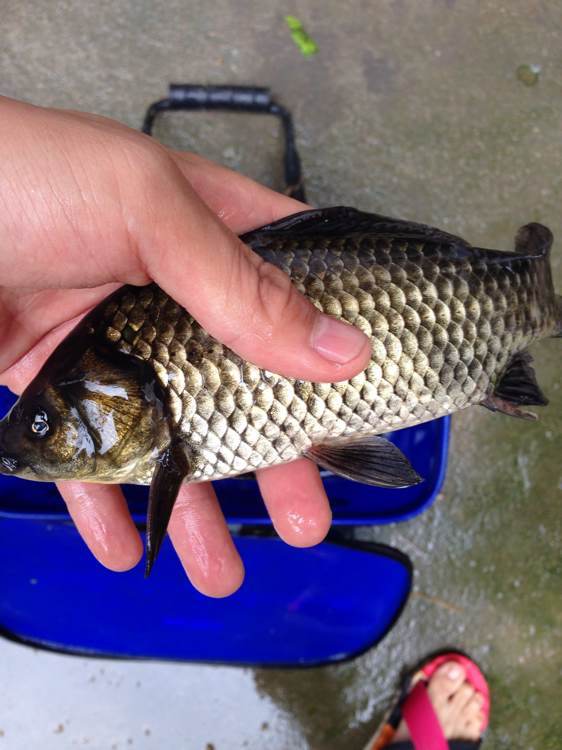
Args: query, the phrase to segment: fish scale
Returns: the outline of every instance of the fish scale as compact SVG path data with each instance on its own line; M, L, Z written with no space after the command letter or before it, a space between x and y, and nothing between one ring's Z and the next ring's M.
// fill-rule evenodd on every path
M347 381L320 384L284 377L249 363L209 335L190 314L155 285L121 288L91 311L57 348L0 425L0 472L46 480L69 479L150 484L147 520L147 574L154 563L182 482L218 479L306 457L339 475L378 486L406 488L422 480L400 449L378 435L429 420L475 404L516 417L534 417L520 407L548 403L537 384L527 347L537 338L562 335L562 300L554 293L548 257L553 235L541 224L529 224L518 230L514 253L473 248L462 239L434 228L340 207L303 212L240 237L264 260L282 269L319 310L359 328L371 339L371 359L364 371Z
M315 444L359 433L379 434L435 418L483 400L511 357L540 333L533 307L539 304L541 260L447 244L441 241L361 234L338 238L315 236L301 238L256 232L248 242L262 258L285 271L296 285L320 310L360 328L372 341L372 359L365 372L343 383L317 384L288 378L257 368L214 339L184 310L155 285L141 288L126 287L104 310L105 338L120 351L150 362L166 395L172 418L195 453L195 462L190 481L216 479L294 460Z

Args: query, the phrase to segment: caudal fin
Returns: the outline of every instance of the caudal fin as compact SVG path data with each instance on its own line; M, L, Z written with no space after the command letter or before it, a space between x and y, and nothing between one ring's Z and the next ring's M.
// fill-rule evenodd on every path
M556 313L557 327L556 331L554 335L556 337L562 337L562 295L555 295Z

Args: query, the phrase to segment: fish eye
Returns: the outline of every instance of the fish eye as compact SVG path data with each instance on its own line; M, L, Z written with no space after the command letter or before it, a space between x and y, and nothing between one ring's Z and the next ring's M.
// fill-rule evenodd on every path
M48 434L50 427L49 428L48 416L46 412L41 409L34 414L32 423L31 424L31 431L35 436L40 437L44 437Z

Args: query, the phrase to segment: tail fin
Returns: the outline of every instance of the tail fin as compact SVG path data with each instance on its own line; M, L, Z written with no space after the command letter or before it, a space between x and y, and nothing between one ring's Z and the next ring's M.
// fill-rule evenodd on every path
M553 337L562 337L562 295L555 295L556 318L557 322L557 330Z
M533 222L520 227L515 238L515 251L524 255L539 256L548 257L553 243L553 235L549 228L539 223Z

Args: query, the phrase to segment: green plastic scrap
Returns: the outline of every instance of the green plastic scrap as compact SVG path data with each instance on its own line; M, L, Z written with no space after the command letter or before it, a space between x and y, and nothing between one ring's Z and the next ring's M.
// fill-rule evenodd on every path
M293 41L302 54L307 57L317 53L318 51L318 46L314 40L308 35L304 29L300 20L294 16L290 15L285 16L285 21L290 30Z

